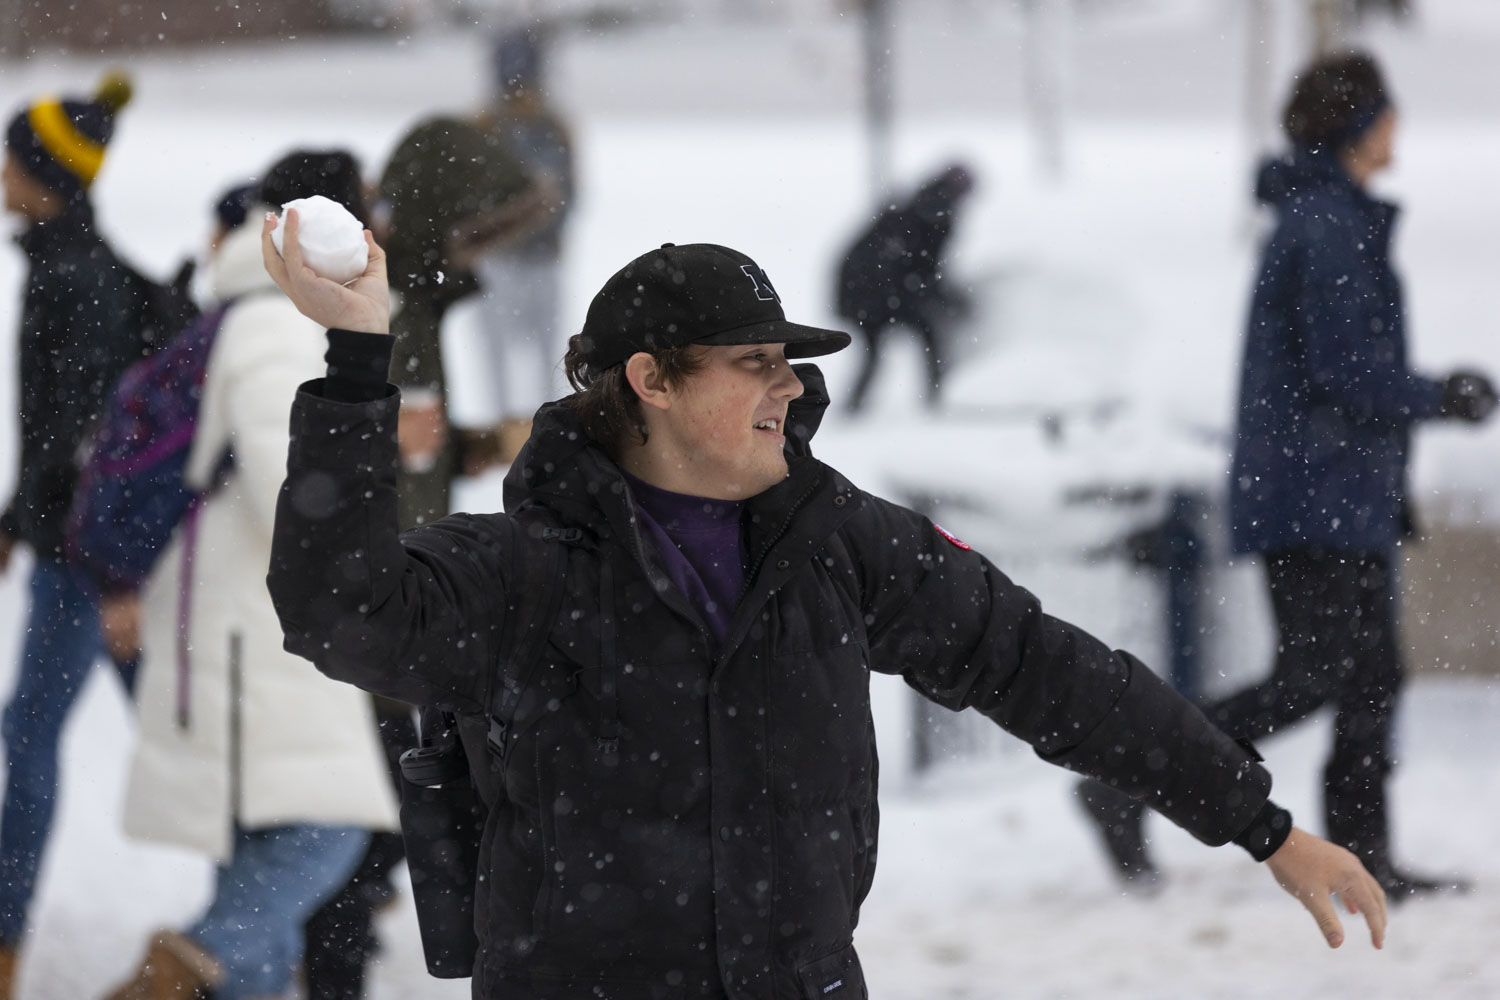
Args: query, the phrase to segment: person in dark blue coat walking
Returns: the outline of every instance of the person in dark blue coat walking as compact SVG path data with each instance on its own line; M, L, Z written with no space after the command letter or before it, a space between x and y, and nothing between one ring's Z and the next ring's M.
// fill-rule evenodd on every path
M1328 838L1354 851L1394 898L1459 885L1402 871L1392 863L1385 787L1391 767L1390 735L1402 674L1396 630L1395 548L1413 529L1406 484L1411 429L1418 421L1443 417L1480 422L1495 408L1496 394L1484 375L1461 371L1439 380L1417 374L1408 365L1401 285L1388 253L1397 208L1367 193L1370 177L1390 163L1396 117L1375 62L1365 54L1321 58L1300 77L1283 117L1292 152L1262 167L1255 192L1278 220L1263 251L1249 315L1229 498L1233 549L1263 556L1279 635L1277 659L1270 677L1207 708L1208 716L1231 736L1251 740L1279 730L1330 704L1336 711L1334 746L1323 775ZM1091 782L1081 793L1123 875L1154 875L1141 838L1142 804Z

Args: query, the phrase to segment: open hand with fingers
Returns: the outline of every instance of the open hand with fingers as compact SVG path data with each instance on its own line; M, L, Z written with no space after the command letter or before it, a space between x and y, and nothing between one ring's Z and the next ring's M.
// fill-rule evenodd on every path
M326 327L373 333L389 333L390 304L385 255L367 229L364 234L369 250L369 261L363 274L347 284L340 284L317 274L305 263L297 237L298 221L295 208L286 212L283 254L277 252L271 236L279 222L273 214L268 214L262 232L263 257L268 273L303 315Z
M1300 901L1313 916L1331 948L1338 948L1344 941L1343 929L1331 896L1336 893L1349 914L1364 914L1375 949L1383 948L1387 918L1385 894L1375 879L1350 851L1294 827L1285 842L1266 862L1281 887Z

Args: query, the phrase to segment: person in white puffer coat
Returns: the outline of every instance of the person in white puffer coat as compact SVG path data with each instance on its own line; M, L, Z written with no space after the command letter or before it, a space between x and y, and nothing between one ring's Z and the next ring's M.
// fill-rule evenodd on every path
M303 922L342 886L362 856L371 830L396 828L396 804L368 697L354 687L332 681L282 649L281 631L266 588L274 510L285 471L290 406L300 384L324 372L325 335L277 290L260 259L261 206L220 242L211 270L214 297L230 304L211 348L195 438L186 473L190 487L213 488L195 516L181 522L141 594L142 667L138 687L139 736L128 779L124 826L130 836L188 847L219 864L215 896L204 916L185 932L159 932L134 980L110 995L121 998L189 995L210 989L217 1000L283 995L300 958ZM347 153L318 153L288 156L269 171L260 190L333 197L364 219L357 166ZM228 474L219 471L226 447L233 456Z

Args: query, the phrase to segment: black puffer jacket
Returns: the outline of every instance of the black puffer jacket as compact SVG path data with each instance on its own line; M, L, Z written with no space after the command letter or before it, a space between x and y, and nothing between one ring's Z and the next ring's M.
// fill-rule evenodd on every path
M95 231L91 208L84 202L75 202L61 217L30 226L17 240L30 261L19 335L20 466L16 494L0 517L0 532L31 545L39 557L61 559L67 517L73 494L78 449L122 372L146 350L142 320L145 289L137 274L122 264Z
M1046 760L1117 780L1205 841L1222 844L1248 826L1267 796L1270 776L1137 662L1042 612L1036 600L977 554L954 545L921 516L862 492L837 472L806 455L792 456L790 477L746 504L749 583L718 653L638 530L627 484L616 466L580 434L568 410L554 403L539 411L531 440L507 480L509 515L456 515L398 537L394 505L396 396L369 403L334 403L312 382L294 404L289 472L278 511L270 586L290 648L330 675L408 702L445 705L476 718L503 669L496 656L507 633L507 599L537 582L518 578L522 546L538 545L533 517L581 529L591 544L568 549L564 602L551 626L545 663L523 697L503 763L465 734L489 808L477 905L481 947L473 995L485 998L789 998L866 995L851 937L873 875L877 832L876 755L869 701L869 671L896 673L948 708L974 707L1032 744ZM793 440L804 441L825 400L815 370L798 368L810 390L788 419Z

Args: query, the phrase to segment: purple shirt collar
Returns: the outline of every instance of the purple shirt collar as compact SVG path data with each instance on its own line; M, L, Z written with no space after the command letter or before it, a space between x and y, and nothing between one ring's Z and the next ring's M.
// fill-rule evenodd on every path
M700 615L717 640L723 641L744 584L746 555L740 525L744 503L691 496L663 490L625 473L646 535L654 542L664 570Z

